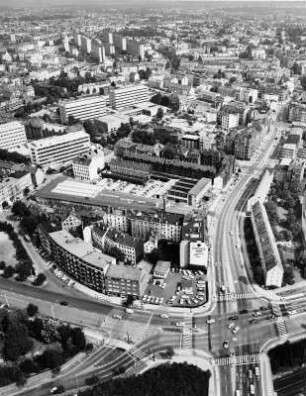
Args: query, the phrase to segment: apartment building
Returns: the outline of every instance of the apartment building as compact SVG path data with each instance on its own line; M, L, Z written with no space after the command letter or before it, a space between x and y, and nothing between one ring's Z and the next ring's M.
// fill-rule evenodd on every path
M306 104L302 103L294 102L290 104L289 109L289 121L292 122L298 122L304 124L306 124Z
M119 158L117 159L112 159L109 165L111 174L122 179L133 180L144 182L150 179L150 175L152 171L152 167L148 164L137 163L133 161L123 160Z
M27 143L27 139L24 124L23 126L20 122L14 121L13 122L3 123L5 124L0 124L0 149L11 150L15 149L19 146L23 145Z
M266 286L272 286L281 287L283 278L283 268L280 256L270 223L263 203L256 201L251 208L251 218L256 242L262 266Z
M88 134L83 131L76 131L78 132L73 132L60 136L50 137L29 143L30 154L32 163L36 165L47 166L53 164L65 163L74 159L75 158L88 152L90 148L90 138Z
M146 102L150 100L150 95L148 87L143 85L130 85L114 89L110 91L110 106L115 109L121 109L126 107L130 107L139 103Z
M16 200L17 200L23 196L23 193L26 188L32 189L33 185L31 176L31 172L22 171L18 171L11 174L7 177L0 178L0 211L2 211L3 207L2 205L4 201L8 204L12 204Z
M182 220L182 216L167 213L158 215L143 215L140 211L138 214L130 216L131 235L137 237L141 239L146 240L152 231L158 231L161 239L166 239L177 242L180 241L181 236Z
M82 121L102 117L106 115L106 101L104 96L100 95L91 95L74 99L70 99L64 100L59 102L59 106L61 121L63 123L67 123L70 116Z
M99 172L104 169L105 164L104 155L98 155L93 157L89 157L85 156L76 158L72 163L73 173L75 178L83 181L91 183L99 177Z
M105 292L105 273L109 267L116 264L116 260L112 257L104 254L99 250L94 248L91 244L85 242L79 238L75 238L66 230L56 231L49 234L43 226L39 226L38 230L40 239L42 240L42 246L46 249L58 266L70 276L80 283L98 292L103 293Z
M143 252L143 241L140 239L118 231L110 228L106 228L94 227L92 231L92 239L97 247L107 252L111 252L114 247L119 250L125 255L125 260L129 262L134 265L142 258Z
M127 232L129 228L129 221L126 215L120 210L114 210L113 212L109 212L104 214L103 217L103 223L109 227L113 228L118 231Z
M136 299L138 299L143 295L149 279L149 275L145 271L140 269L136 267L121 265L117 265L115 266L110 266L106 272L105 285L106 294L113 296L124 297L131 296Z
M221 128L227 131L231 129L235 128L239 126L239 113L234 113L222 112L221 117Z

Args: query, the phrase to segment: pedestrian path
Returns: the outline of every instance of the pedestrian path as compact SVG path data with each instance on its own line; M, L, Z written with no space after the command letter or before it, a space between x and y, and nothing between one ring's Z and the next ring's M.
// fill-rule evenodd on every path
M219 366L224 366L233 364L234 365L254 364L259 362L259 355L257 354L251 354L249 355L245 355L233 356L229 357L217 358L215 359L215 363Z
M275 303L272 303L272 308L273 314L275 314L277 316L276 325L278 333L281 338L283 338L287 336L287 332L286 327L284 320L282 316L282 313L279 305Z

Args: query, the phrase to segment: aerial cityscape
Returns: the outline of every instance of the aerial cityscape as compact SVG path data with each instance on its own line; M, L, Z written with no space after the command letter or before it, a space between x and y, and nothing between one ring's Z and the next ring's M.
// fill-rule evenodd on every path
M40 396L56 394L67 396L306 396L306 1L176 1L120 0L14 1L0 4L0 396Z

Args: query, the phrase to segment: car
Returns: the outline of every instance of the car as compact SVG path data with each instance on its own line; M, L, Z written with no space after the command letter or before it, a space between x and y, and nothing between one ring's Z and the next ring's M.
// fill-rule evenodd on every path
M169 317L169 315L167 314L161 314L160 317L164 319L168 319Z
M233 329L235 327L235 323L233 322L232 322L227 326L229 329Z
M237 326L232 329L232 333L235 334L241 329L239 328L241 327Z
M118 314L114 314L111 316L115 319L121 320L122 319L122 315Z
M238 316L232 316L227 319L233 321L235 320L238 320Z
M183 322L177 322L175 323L176 327L184 327L185 323Z
M60 301L60 305L64 306L68 306L70 304L66 301Z
M215 319L211 318L207 320L207 323L210 324L214 324L215 323Z
M60 394L65 392L65 390L64 386L60 385L55 387L54 386L51 390L50 388L50 394Z
M258 366L255 366L255 376L258 378L260 375L260 371Z
M129 314L133 314L134 312L134 310L130 308L126 308L125 312Z
M229 345L229 343L226 339L223 343L223 347L226 349L228 349Z

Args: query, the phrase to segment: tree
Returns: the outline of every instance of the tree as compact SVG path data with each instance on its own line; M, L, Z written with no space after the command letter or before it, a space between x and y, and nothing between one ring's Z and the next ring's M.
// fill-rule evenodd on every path
M86 340L83 331L79 328L73 328L71 331L72 343L76 346L78 350L85 350L86 344Z
M158 120L159 119L161 120L163 118L164 112L162 108L158 108L156 116Z
M30 191L29 187L26 187L23 191L24 198L25 197L27 197L28 196Z
M0 270L4 270L6 266L6 265L5 261L1 261L0 264Z
M31 317L35 316L38 312L38 307L35 305L31 303L29 303L27 307L27 313L29 317Z
M38 286L42 285L45 282L46 278L46 277L43 273L39 273L33 283L33 285Z
M7 201L3 201L2 204L2 209L5 210L7 209L9 205Z
M22 202L20 201L16 201L13 205L11 211L12 209L12 213L17 217L21 217L28 216L30 215L30 212L26 205Z
M5 359L12 361L16 361L19 357L24 355L32 349L33 345L33 341L28 337L28 333L27 329L25 325L21 323L10 322L8 330L5 335L3 348L2 352Z
M5 267L4 271L2 275L5 278L10 278L15 272L14 268L10 265L6 267Z

